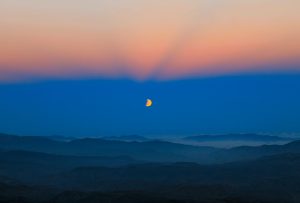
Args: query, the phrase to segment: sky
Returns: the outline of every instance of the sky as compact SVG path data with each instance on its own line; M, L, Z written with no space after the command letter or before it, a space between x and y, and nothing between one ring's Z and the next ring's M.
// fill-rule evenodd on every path
M114 0L89 0L85 1L77 0L0 0L0 132L39 135L51 135L55 134L85 136L136 134L148 135L247 132L300 132L299 122L300 118L300 1L296 0L166 0ZM147 98L153 99L153 106L146 109L144 104Z
M80 0L28 0L24 1L16 0L0 0L0 24L1 28L0 37L0 81L28 80L44 78L79 78L97 75L108 77L125 77L137 80L158 79L174 79L194 75L217 75L228 73L259 71L271 72L280 69L286 70L291 67L299 71L300 55L300 2L296 0L184 0L114 0L88 0L84 2Z
M25 135L46 135L85 136L116 136L137 134L147 136L159 136L172 135L176 136L202 134L243 133L300 133L300 74L262 74L260 75L241 75L161 81L150 81L144 82L122 79L55 80L31 83L0 84L0 132ZM152 98L153 106L149 108L145 107L146 98Z

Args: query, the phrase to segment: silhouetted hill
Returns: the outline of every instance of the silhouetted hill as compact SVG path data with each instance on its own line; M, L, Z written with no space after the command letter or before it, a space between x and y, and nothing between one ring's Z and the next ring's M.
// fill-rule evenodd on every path
M9 184L1 183L0 181L0 202L3 203L35 203L50 202L48 201L61 193L61 191L56 189L45 187L39 187L29 186L17 184Z
M71 203L118 203L203 203L203 200L208 203L226 203L228 202L226 198L221 199L215 198L211 198L213 197L206 192L211 192L214 194L224 194L225 190L220 186L207 186L203 187L193 188L203 195L202 199L194 200L190 198L183 198L173 197L166 194L155 194L150 192L142 191L122 191L106 192L100 191L86 192L73 190L69 191L63 191L51 188L43 187L36 187L20 185L9 185L0 183L0 202L3 203ZM239 201L241 203L245 201ZM208 197L206 200L206 196Z
M126 135L122 136L110 136L102 137L102 139L109 140L121 141L134 142L143 142L148 141L151 139L142 136L136 135Z
M126 156L124 165L118 165L120 160L122 162L124 157L111 158L103 157L83 157L47 154L38 152L18 151L0 151L0 190L0 202L29 202L48 203L81 202L85 203L102 202L112 203L116 202L190 202L196 203L205 202L210 203L247 202L298 203L300 199L300 153L295 153L299 150L300 142L296 141L282 146L278 145L255 147L242 147L226 150L214 151L210 154L227 156L235 154L240 161L224 164L202 165L188 162L172 163L141 163L128 165ZM78 146L85 147L89 146L93 150L93 145L98 146L102 143L112 143L101 140L85 139L73 141L72 146L78 143ZM154 145L172 150L185 149L171 143L158 141L146 142ZM262 154L273 154L278 154L262 157ZM240 159L244 155L248 155L247 159ZM124 142L115 142L122 146ZM261 158L248 160L256 156Z
M69 191L61 194L52 199L51 202L56 203L64 203L68 202L77 203L94 203L98 202L105 203L187 203L187 201L184 201L169 199L168 198L139 191L117 192L103 193L105 192L88 192Z
M78 138L67 136L56 135L52 135L50 136L46 136L46 138L48 138L52 140L61 141L69 141L77 139Z
M203 147L172 143L170 142L156 140L143 142L133 142L117 141L91 138L77 139L68 142L62 141L57 141L42 137L33 137L2 135L0 138L0 149L9 150L19 150L32 151L62 155L75 156L106 156L110 157L127 156L137 160L156 162L195 162L203 164L223 163L249 159L255 159L264 156L286 153L300 153L300 141L296 141L283 145L267 145L251 147L237 147L229 149L219 149L211 147Z
M78 139L67 142L61 141L57 141L42 137L33 137L2 135L0 138L0 149L11 150L23 150L41 152L58 154L63 155L90 156L128 156L138 160L170 162L177 161L198 161L200 160L204 162L209 160L208 154L217 149L206 147L198 147L167 142L161 141L135 142L116 141L100 139L90 138Z
M262 158L257 160L236 162L226 164L214 165L201 165L193 163L180 163L168 164L150 163L127 166L115 168L99 167L82 167L63 174L53 181L59 185L66 185L70 184L72 186L76 185L80 188L95 188L99 189L110 188L114 190L127 188L134 189L148 188L167 185L178 184L231 184L248 184L257 183L264 180L270 182L278 180L283 181L287 180L295 186L300 183L300 154L283 154ZM289 179L293 177L293 182Z
M46 137L34 136L18 136L14 135L0 134L0 149L7 150L25 150L30 151L47 152L51 152L55 153L54 150L55 149L63 148L65 143L63 142L53 140Z
M55 155L36 152L22 151L0 151L0 176L3 175L3 177L9 178L32 183L32 182L36 182L42 177L47 175L51 175L78 167L89 166L108 166L113 167L125 165L129 164L140 163L140 162L124 156L122 157L99 157L71 156ZM4 182L3 180L0 182Z
M191 163L161 164L155 163L141 164L116 168L98 167L86 167L78 168L44 180L48 184L53 187L67 188L87 191L91 190L110 191L138 191L170 199L195 201L210 202L251 202L292 202L297 203L300 199L300 154L281 154L273 156L264 157L257 160L236 162L232 163L216 165L202 165Z
M190 136L182 138L185 140L200 142L212 142L231 141L244 141L263 142L269 142L288 141L292 141L295 139L282 137L266 135L256 134L225 134L223 135L206 135Z
M237 147L225 150L216 153L216 162L224 162L226 159L226 162L241 160L254 159L264 156L268 156L273 155L285 153L300 153L300 141L294 141L283 145L272 145L252 146L247 146Z

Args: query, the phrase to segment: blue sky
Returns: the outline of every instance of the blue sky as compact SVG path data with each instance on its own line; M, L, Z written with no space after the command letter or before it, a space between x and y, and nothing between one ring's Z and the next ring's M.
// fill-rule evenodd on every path
M179 135L204 133L257 132L270 132L274 133L293 132L300 132L300 74L262 74L258 75L243 75L188 79L167 81L151 81L139 82L128 80L95 79L91 80L52 80L40 82L9 84L0 84L0 132L27 135L57 135L80 136L96 136L134 134L145 135ZM152 107L147 109L144 105L147 98L151 98L154 103Z

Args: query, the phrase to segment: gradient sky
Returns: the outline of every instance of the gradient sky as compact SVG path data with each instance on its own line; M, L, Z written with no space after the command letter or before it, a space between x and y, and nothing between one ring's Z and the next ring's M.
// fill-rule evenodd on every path
M16 0L0 0L0 81L9 81L46 78L80 78L98 75L108 77L127 77L140 80L155 79L166 79L179 78L192 75L217 75L229 73L237 73L253 71L273 72L279 70L290 71L299 70L300 58L300 1L296 0L166 0L149 0L144 1L136 0L89 0L85 1L77 0L28 0L24 1Z
M34 135L54 135L89 136L135 134L149 135L247 132L300 133L300 0L85 0L0 0L0 132ZM154 104L152 108L145 108L144 104L147 98L153 99Z

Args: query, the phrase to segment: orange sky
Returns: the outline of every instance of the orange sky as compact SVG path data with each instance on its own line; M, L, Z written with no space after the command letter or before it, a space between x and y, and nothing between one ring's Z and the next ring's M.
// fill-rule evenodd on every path
M25 78L54 77L87 77L95 75L113 77L123 76L138 79L156 78L160 79L177 78L193 75L221 74L247 71L261 71L256 68L264 68L271 72L277 68L284 71L291 65L300 69L300 0L294 0L197 0L118 0L114 1L108 0L42 0L0 0L0 80L16 80Z

